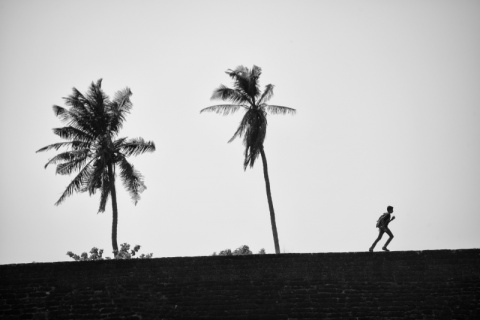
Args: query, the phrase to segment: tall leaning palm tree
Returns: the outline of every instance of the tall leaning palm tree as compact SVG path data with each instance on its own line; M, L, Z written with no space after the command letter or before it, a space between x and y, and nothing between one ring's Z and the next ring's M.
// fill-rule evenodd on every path
M267 104L273 95L273 85L268 84L262 92L259 86L259 78L261 74L261 68L254 66L251 70L243 66L239 66L234 70L227 70L226 72L233 80L234 88L229 88L223 85L213 91L212 99L219 99L232 102L232 104L224 104L211 106L203 109L199 112L214 112L218 114L227 115L234 113L241 109L246 111L244 116L238 128L229 142L231 142L237 137L242 138L245 146L244 161L244 170L249 166L253 167L256 159L261 155L262 161L272 228L276 255L280 253L280 249L270 186L267 163L264 148L264 141L266 136L267 120L267 111L273 114L295 114L296 110L288 107Z
M55 114L67 126L53 129L54 134L67 141L52 144L38 150L37 152L66 148L66 151L59 153L48 161L45 166L56 165L56 174L67 175L75 171L79 171L54 205L58 205L75 192L87 192L91 195L100 192L100 203L98 212L105 212L108 197L111 197L113 215L112 232L112 246L114 254L118 254L117 235L118 213L115 183L117 168L123 183L135 204L139 201L141 192L146 189L143 176L125 159L130 156L155 151L155 143L138 138L130 139L123 137L119 139L118 135L127 114L133 106L130 100L132 93L128 88L117 92L111 101L101 88L102 79L92 84L85 95L73 87L73 93L64 100L69 109L54 105L53 109Z

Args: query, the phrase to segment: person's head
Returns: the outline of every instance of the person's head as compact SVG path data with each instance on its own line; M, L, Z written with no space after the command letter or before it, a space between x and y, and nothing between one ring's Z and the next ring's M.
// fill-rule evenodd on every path
M388 206L387 208L387 212L389 213L393 213L393 207L392 206Z

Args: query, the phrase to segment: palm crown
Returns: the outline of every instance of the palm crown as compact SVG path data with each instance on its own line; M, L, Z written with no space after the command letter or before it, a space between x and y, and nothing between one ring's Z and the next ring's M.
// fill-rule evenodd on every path
M53 109L56 116L66 123L65 127L53 129L54 134L67 141L52 144L38 150L37 152L66 148L67 150L56 155L46 163L45 168L52 164L56 166L56 174L67 175L77 170L79 172L70 183L55 204L58 205L75 192L88 192L93 195L99 189L101 193L99 212L105 211L107 200L111 196L113 213L112 238L112 245L115 255L118 251L117 238L117 210L115 184L116 167L118 166L122 182L136 204L140 198L140 193L146 189L143 176L125 159L130 156L155 151L155 144L150 141L145 141L141 138L131 139L117 137L127 114L133 106L130 100L131 92L128 88L116 93L112 101L105 94L101 88L101 79L89 87L88 93L84 95L74 88L72 94L64 99L69 109L54 105Z
M259 84L259 78L261 74L261 68L257 66L253 66L251 70L243 66L239 66L234 70L227 70L226 72L234 81L234 89L222 85L214 91L211 99L220 99L226 101L230 101L234 104L226 104L210 106L201 110L201 112L214 112L219 114L228 115L240 110L241 108L246 109L246 113L242 119L238 128L232 137L229 142L233 141L237 137L243 137L243 142L245 146L245 153L244 168L246 169L248 165L253 166L263 146L266 135L267 119L266 120L267 111L273 114L295 114L296 110L288 107L267 104L273 95L274 86L271 84L266 85L262 93Z

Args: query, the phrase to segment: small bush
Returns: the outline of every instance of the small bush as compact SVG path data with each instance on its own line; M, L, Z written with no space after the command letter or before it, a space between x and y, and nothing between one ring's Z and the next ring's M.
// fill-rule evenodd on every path
M137 254L141 247L140 245L136 245L131 251L130 248L130 244L126 243L123 243L118 253L114 257L114 259L149 259L153 257L153 253L146 254L142 254L136 257L134 256ZM67 255L76 261L85 261L106 260L110 260L110 257L103 257L104 250L93 247L90 251L90 256L84 251L80 256L69 251L68 250Z
M252 255L253 253L249 248L249 246L245 245L243 245L236 249L232 252L230 249L226 249L221 251L217 254L215 251L212 255L213 256L223 256L242 255ZM258 253L259 254L266 254L265 249L262 248Z

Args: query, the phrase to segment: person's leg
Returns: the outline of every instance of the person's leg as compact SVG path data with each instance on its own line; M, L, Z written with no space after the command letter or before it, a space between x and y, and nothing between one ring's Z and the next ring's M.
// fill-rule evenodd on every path
M388 227L386 229L385 227L385 231L389 236L389 238L385 244L382 249L386 250L386 251L388 250L387 247L390 242L391 242L394 237L394 236L391 231L390 231Z
M378 242L380 241L385 231L380 228L379 229L379 234L377 238L372 245L369 250L369 251L373 251L373 250Z

